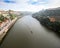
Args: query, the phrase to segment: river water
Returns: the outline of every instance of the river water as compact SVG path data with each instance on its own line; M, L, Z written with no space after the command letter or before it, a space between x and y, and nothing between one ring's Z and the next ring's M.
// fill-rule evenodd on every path
M0 47L3 48L60 48L60 39L54 32L47 29L40 24L39 21L38 21L30 16L26 16L22 17L22 18L17 20L17 21L14 25L10 30L2 43Z

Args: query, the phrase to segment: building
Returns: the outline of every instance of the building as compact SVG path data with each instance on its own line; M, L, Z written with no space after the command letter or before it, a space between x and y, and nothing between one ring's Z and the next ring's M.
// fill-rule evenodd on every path
M50 16L54 18L55 18L56 21L60 21L60 16Z

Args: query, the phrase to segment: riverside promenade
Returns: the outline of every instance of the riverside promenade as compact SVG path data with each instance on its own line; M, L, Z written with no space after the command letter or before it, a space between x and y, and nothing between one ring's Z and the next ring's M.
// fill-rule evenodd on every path
M4 27L3 28L0 32L0 43L4 37L7 33L8 31L13 25L16 21L17 19L17 17L11 21Z

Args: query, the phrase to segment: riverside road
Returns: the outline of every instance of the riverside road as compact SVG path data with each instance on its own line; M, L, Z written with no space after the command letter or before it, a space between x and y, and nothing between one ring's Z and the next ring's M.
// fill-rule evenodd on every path
M14 25L10 30L4 39L0 47L3 48L60 48L60 39L54 32L47 29L38 22L40 21L38 21L31 16L26 16L22 17L22 18L17 20L17 21Z

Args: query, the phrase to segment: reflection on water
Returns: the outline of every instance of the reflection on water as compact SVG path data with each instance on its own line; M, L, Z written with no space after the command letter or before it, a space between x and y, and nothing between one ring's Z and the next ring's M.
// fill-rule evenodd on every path
M38 21L30 16L26 16L18 20L9 32L7 36L5 38L1 46L1 48L60 48L60 40L56 35L55 33L49 30L48 30L41 25Z

